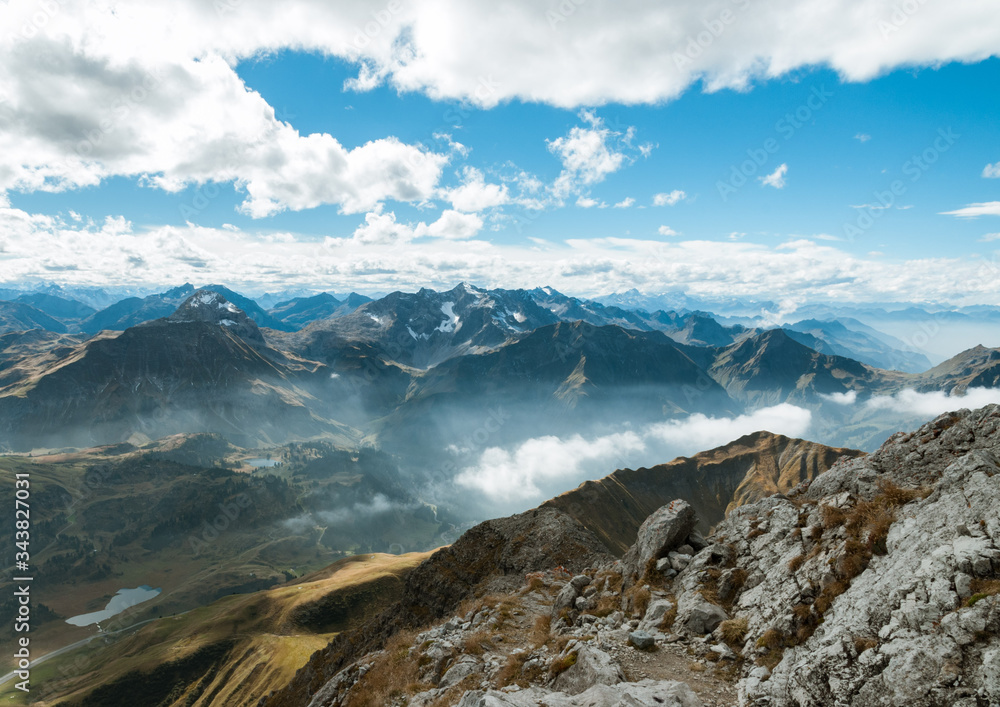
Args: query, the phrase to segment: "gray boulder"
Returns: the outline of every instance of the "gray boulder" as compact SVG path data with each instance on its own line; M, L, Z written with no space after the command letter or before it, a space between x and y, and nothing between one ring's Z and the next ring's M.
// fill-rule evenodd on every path
M657 632L664 617L670 610L674 608L674 604L668 600L660 599L652 602L649 606L644 616L641 620L638 626L638 630L650 633Z
M613 686L597 685L576 696L535 687L511 693L496 691L470 691L464 695L457 707L557 707L635 707L639 705L655 705L659 707L704 707L702 702L686 684L672 680L656 681L647 679L636 683L622 683Z
M558 675L552 685L553 689L563 692L569 695L577 695L598 684L611 685L624 681L625 677L619 666L611 662L610 656L606 653L590 646L585 645L576 649L577 656L574 664Z
M729 617L723 608L709 602L697 592L689 592L682 595L678 603L678 611L675 626L680 632L696 635L705 635L712 632L724 621Z
M633 581L641 577L645 571L648 562L665 556L672 550L685 543L697 523L697 518L693 508L685 501L678 499L660 508L647 518L640 527L636 541L623 558L622 563L624 576Z
M655 643L655 637L646 631L639 630L629 633L629 643L639 650L646 650L653 647Z

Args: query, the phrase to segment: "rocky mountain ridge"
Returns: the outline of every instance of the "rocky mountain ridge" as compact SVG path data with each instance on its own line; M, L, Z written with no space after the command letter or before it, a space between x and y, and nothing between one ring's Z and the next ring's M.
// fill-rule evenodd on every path
M642 524L634 544L620 561L587 556L584 569L555 567L525 574L517 591L503 591L503 584L477 587L478 600L462 606L446 620L417 617L410 632L397 632L353 652L345 646L361 646L357 638L338 636L339 654L333 647L315 654L290 687L266 699L267 707L385 705L491 707L683 705L890 707L894 705L984 707L1000 703L1000 516L1000 405L942 415L913 432L896 434L872 455L842 460L810 482L737 508L704 540L693 530L698 520L690 505L679 499L659 509ZM408 590L423 591L419 579Z

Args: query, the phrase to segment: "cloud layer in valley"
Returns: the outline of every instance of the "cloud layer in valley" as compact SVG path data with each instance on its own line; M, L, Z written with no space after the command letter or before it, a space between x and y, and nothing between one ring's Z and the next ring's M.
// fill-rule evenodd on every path
M456 483L509 510L524 509L589 479L601 478L618 468L648 466L667 462L681 455L689 455L719 446L756 431L765 430L793 437L802 436L809 428L812 416L809 410L788 404L782 404L731 418L712 418L698 413L681 420L654 424L637 431L628 430L587 439L578 435L564 438L548 436L526 440L512 449L493 447L483 450L477 464L461 471L456 478Z

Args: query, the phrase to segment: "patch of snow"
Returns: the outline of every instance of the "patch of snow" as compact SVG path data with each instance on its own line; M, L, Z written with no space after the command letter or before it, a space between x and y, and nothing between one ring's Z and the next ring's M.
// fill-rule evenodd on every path
M453 333L460 329L461 325L460 317L454 313L455 302L447 302L441 305L441 311L448 318L435 329L445 333Z
M236 322L230 319L222 319L219 323L223 326L232 326L236 325Z
M527 317L523 313L519 311L512 314L514 318L519 324L525 322Z
M381 318L374 315L370 313L366 313L369 318L375 322L380 325L384 325L384 320Z
M416 340L424 339L425 340L430 338L430 334L419 334L415 333L411 327L407 326L407 330L411 336Z
M552 295L552 292L551 288L547 287L543 287L542 290L546 295Z

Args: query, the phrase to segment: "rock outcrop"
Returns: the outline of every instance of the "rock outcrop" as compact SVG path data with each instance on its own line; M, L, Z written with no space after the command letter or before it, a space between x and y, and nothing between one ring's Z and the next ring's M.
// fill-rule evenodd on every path
M694 510L686 501L676 499L656 511L645 520L639 529L636 541L622 559L622 568L626 581L630 583L644 574L649 564L664 557L671 551L680 546L690 536L697 522Z
M266 706L352 707L357 704L482 707L631 707L638 704L727 707L992 707L1000 701L1000 405L943 415L910 434L897 433L871 456L843 460L810 482L735 509L706 540L690 532L696 520L690 506L678 499L651 514L621 562L593 550L597 539L552 508L482 525L413 573L412 599L363 631L341 638L297 677L296 686L268 700ZM563 535L554 548L525 547L517 538L540 528ZM558 558L563 566L516 576L514 570ZM481 596L447 619L443 608L475 593ZM573 547L584 548L585 564L571 562ZM467 574L451 590L460 563Z
M843 462L788 497L775 496L735 510L717 529L713 545L698 554L672 584L680 603L678 624L683 623L685 603L711 596L729 607L733 618L716 630L716 638L727 637L744 661L739 704L777 707L841 705L855 707L958 705L969 707L1000 703L1000 476L1000 407L945 414L913 433L893 435L873 456ZM719 597L724 574L739 573L737 596Z
M699 520L699 531L706 533L732 509L775 493L785 493L804 481L811 480L826 471L840 458L862 456L865 452L844 448L835 448L808 441L757 431L717 448L648 468L618 470L603 479L585 482L578 487L546 502L543 507L559 508L578 520L604 542L613 554L622 555L634 541L639 527L651 513L675 499L684 499L694 508Z

